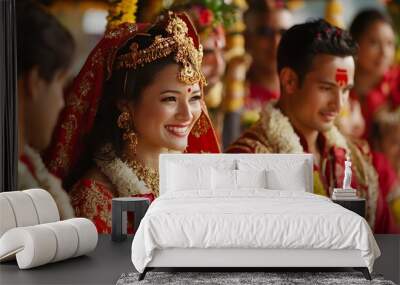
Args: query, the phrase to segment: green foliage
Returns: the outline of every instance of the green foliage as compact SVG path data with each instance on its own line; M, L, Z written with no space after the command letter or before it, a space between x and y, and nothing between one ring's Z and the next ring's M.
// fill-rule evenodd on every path
M197 5L209 9L213 14L213 24L215 25L222 24L226 27L230 27L234 23L236 19L236 14L238 10L237 6L233 4L228 4L221 0L177 0L179 1L174 1L173 8L178 8L180 7L185 8L189 8Z

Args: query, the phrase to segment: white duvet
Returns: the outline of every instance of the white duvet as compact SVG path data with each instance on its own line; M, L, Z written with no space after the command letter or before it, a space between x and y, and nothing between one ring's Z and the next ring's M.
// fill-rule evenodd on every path
M135 235L132 246L132 261L136 269L141 273L152 258L155 249L175 248L248 248L299 249L358 249L371 273L374 260L381 254L369 226L365 219L354 213L341 207L324 197L304 192L268 190L264 189L243 189L239 191L224 191L212 192L187 191L167 193L156 199L150 206Z

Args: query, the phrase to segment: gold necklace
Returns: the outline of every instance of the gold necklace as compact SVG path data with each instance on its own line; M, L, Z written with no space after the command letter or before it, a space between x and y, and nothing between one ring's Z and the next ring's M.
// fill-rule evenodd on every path
M138 178L144 182L146 186L150 189L153 194L157 197L159 196L159 175L158 170L148 167L147 167L137 160L133 160L125 157L124 159L130 168L131 167L136 174Z

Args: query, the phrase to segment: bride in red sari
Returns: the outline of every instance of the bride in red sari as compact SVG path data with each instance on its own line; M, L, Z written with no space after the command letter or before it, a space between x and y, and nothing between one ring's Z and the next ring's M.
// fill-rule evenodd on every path
M152 200L158 196L158 158L161 153L176 152L203 153L220 151L203 99L203 87L206 82L201 71L202 49L196 32L192 24L185 14L177 14L169 13L152 26L145 24L123 24L108 31L90 55L67 96L65 109L62 114L54 137L52 146L47 153L48 166L54 173L63 178L65 187L70 190L71 200L77 216L86 217L92 220L100 233L111 233L111 201L113 197L144 196Z

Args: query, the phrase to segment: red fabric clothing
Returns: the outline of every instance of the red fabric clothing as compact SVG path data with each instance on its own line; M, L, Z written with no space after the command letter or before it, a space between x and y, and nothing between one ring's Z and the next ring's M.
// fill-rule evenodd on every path
M373 152L373 164L379 175L379 191L377 210L376 217L376 222L374 232L380 234L386 233L395 234L400 234L400 225L397 225L388 203L388 199L391 192L396 191L396 188L400 187L399 181L394 170L391 166L389 162L383 154L378 152Z
M76 183L70 193L71 199L71 203L75 211L76 216L90 219L95 225L98 231L98 233L103 234L111 233L112 219L111 210L112 202L112 198L119 196L115 194L107 186L100 182L92 179L87 179L83 178ZM128 233L132 233L136 230L132 227L133 215L128 213ZM135 195L131 197L143 197L148 198L151 203L154 199L153 194L145 194L141 195Z
M341 188L343 183L346 157L348 156L346 149L333 145L329 146L326 137L322 133L318 133L317 142L318 147L321 152L320 164L318 165L314 163L314 173L318 173L322 184L324 187L325 196L330 197L334 188ZM365 192L365 193L358 193L361 197L366 195L366 187L358 183L357 179L354 175L352 178L351 185L354 189ZM300 142L303 147L305 153L310 153L307 143L304 137L298 132L295 133L300 137ZM352 163L352 169L354 174L356 165ZM368 149L365 155L369 156ZM318 193L320 190L316 189ZM362 147L360 144L360 150Z
M259 85L254 83L250 83L248 96L245 97L245 107L246 109L257 110L261 110L263 106L270 102L272 100L278 100L279 98L279 94L280 93L271 91Z
M395 66L388 71L383 77L380 83L376 87L371 90L362 98L353 90L350 95L351 97L360 101L363 116L365 120L366 126L364 134L364 139L370 139L372 124L373 124L374 116L379 109L387 105L391 109L398 108L400 105L400 66Z

